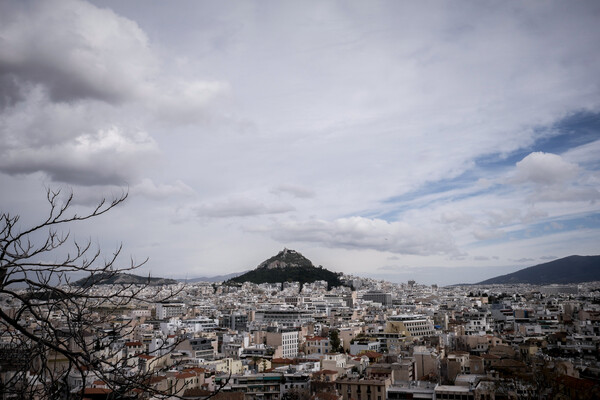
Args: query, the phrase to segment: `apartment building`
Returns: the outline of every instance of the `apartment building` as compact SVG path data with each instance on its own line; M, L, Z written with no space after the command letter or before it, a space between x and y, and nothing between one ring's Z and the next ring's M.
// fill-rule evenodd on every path
M416 315L403 314L405 315L398 315L389 317L385 329L385 333L399 333L407 337L418 338L425 336L435 335L435 330L433 324L428 316L414 314Z
M274 357L279 358L292 358L298 356L299 346L299 330L293 329L285 329L274 332L267 332L266 337L266 344L275 348L275 352Z
M271 309L256 310L255 315L255 322L259 324L276 325L285 328L301 327L303 325L313 321L312 313L306 311L294 309L273 308Z
M391 293L387 293L382 291L367 291L363 296L363 300L372 301L372 302L381 304L383 306L391 306L392 304L392 297Z
M305 338L305 354L309 355L314 354L323 355L331 351L331 347L329 338L325 337L315 336L310 336Z
M387 397L387 390L391 385L390 379L338 379L336 382L336 387L343 400L385 400Z
M185 304L181 303L162 302L160 303L156 303L155 307L156 311L156 319L162 320L181 316L186 314L187 308Z

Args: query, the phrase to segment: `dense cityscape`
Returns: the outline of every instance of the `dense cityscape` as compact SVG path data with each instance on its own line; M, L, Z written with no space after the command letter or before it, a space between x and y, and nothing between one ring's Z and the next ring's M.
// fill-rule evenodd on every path
M328 288L328 281L263 283L200 282L153 285L95 284L85 289L91 298L107 299L125 291L136 292L125 305L89 304L91 321L101 321L85 332L82 344L90 348L89 370L68 369L69 359L57 352L44 358L47 365L36 371L31 362L21 380L11 382L15 385L40 386L50 370L64 383L64 398L110 399L115 398L159 398L261 400L290 400L512 399L598 398L600 374L600 282L564 285L476 285L441 287L410 281L400 284L341 274L342 286ZM2 344L1 380L6 383L16 374L20 349L11 346L5 331ZM113 366L119 366L119 375L144 377L144 387L120 392ZM299 267L284 263L286 255L302 256L294 251L285 249L261 267L283 271ZM45 309L38 313L59 330L73 319L59 310ZM0 295L2 312L13 318L22 305L14 297ZM32 314L19 313L20 324L34 335L40 328L40 321ZM98 347L99 332L114 332L108 345ZM67 338L71 349L75 338ZM41 310L45 301L39 300Z

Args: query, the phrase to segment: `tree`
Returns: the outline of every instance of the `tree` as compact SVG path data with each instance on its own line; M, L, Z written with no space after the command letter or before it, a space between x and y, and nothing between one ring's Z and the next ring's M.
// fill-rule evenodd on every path
M339 331L335 329L332 329L329 334L330 344L332 353L336 353L342 351L343 349L341 345L341 341L339 335Z
M168 292L160 294L146 283L98 287L101 283L110 281L122 272L134 270L146 262L136 263L132 258L123 266L120 261L121 246L107 256L93 246L91 240L84 243L70 240L69 233L63 233L61 228L101 216L125 201L128 194L125 192L111 200L104 199L83 214L76 213L72 194L62 198L60 191L47 190L49 210L46 218L37 224L22 226L19 215L1 213L0 219L0 393L7 398L49 399L83 397L86 384L96 380L104 382L106 398L125 398L138 397L144 393L159 396L165 393L158 389L153 379L161 369L152 365L152 355L141 359L135 345L124 346L124 341L134 339L136 331L135 319L118 321L115 317L116 311L168 299L176 293ZM156 349L155 357L168 351L174 344L166 341ZM73 273L85 274L84 278L77 282L70 281Z

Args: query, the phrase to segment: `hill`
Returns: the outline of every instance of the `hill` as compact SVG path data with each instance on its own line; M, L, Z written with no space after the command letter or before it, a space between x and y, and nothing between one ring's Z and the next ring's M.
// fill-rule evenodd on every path
M262 283L298 282L302 285L320 280L327 281L328 287L343 286L343 282L340 279L340 274L327 270L321 266L315 267L312 262L299 253L294 250L284 249L276 255L266 260L260 264L253 270L234 278L230 279L227 283L236 283L251 282L259 284Z
M479 284L503 284L520 283L544 285L545 284L558 284L577 283L595 281L600 281L600 256L580 256L575 255L533 266L508 274L489 279L478 283Z
M147 285L154 286L174 284L178 283L176 280L163 278L141 276L125 273L118 273L116 274L110 273L100 274L80 279L74 283L78 286L89 287L95 285L111 284L136 285Z

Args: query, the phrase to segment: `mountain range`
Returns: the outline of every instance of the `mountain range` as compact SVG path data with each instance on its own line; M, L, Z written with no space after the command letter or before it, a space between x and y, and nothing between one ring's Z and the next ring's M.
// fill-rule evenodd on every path
M501 284L515 284L519 283L543 285L552 284L560 284L577 283L595 281L600 281L600 256L583 256L573 255L571 256L536 265L508 274L499 276L477 283L478 285Z
M192 283L197 282L224 282L228 284L239 284L245 282L261 283L300 282L301 285L319 280L327 281L329 288L344 285L340 278L342 274L329 271L321 266L315 267L311 261L295 250L285 249L276 255L264 261L252 270L224 275L177 280L155 277L142 276L126 273L108 274L79 279L75 285L87 287L94 285L105 284L167 285L182 282ZM517 283L540 285L577 283L595 281L600 281L600 256L582 256L574 255L529 267L509 274L499 276L476 283L475 285L506 284L519 284Z

